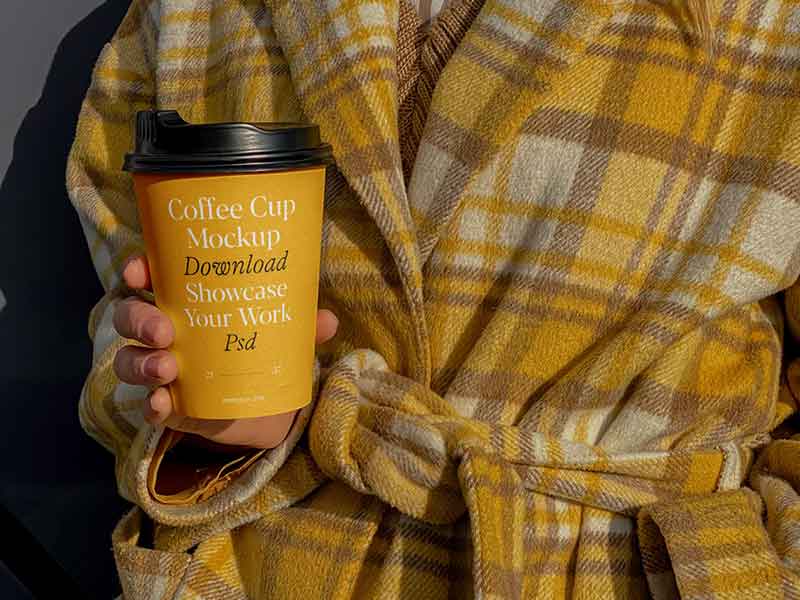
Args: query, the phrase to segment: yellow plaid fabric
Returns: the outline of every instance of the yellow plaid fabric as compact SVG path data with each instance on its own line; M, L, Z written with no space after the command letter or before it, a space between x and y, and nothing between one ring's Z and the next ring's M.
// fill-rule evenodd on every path
M113 533L114 550L125 595L130 598L738 598L800 598L800 363L795 361L800 315L800 4L754 0L722 0L713 20L713 54L692 36L685 6L638 0L486 0L440 71L407 182L403 172L398 90L408 88L398 69L398 29L404 27L398 1L137 0L100 57L81 115L66 179L106 292L89 319L96 354L79 404L82 425L115 455L120 492L137 505ZM134 111L152 107L177 109L190 121L315 121L337 156L326 195L320 304L340 316L339 333L318 349L318 393L283 443L197 503L160 504L146 485L164 449L164 430L143 423L138 407L145 390L117 382L110 365L124 341L110 327L113 308L129 291L120 282L120 265L142 246L130 178L120 170L123 154L131 148ZM448 28L448 19L472 13L453 0L433 25Z

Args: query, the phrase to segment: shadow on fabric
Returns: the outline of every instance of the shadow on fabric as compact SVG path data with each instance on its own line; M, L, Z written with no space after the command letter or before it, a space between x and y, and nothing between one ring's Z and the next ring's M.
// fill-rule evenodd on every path
M87 331L89 311L102 294L76 214L65 192L65 162L73 138L80 106L90 81L92 68L104 44L110 39L127 11L128 0L108 0L75 26L58 45L40 100L28 111L15 137L12 161L0 188L0 253L0 283L9 303L0 315L0 395L7 421L3 431L6 445L0 465L0 499L3 531L14 530L13 540L4 535L0 560L35 597L111 597L119 593L110 541L111 530L127 506L116 494L112 457L80 429L77 406L81 388L91 363L91 346Z

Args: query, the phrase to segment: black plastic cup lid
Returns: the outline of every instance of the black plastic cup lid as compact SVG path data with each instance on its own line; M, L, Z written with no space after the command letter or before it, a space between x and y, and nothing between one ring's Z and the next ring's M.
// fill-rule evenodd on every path
M333 160L330 145L321 141L318 126L310 123L297 122L277 123L245 123L241 122L198 124L186 123L175 110L150 110L138 112L136 122L136 151L126 155L123 170L138 173L214 172L241 173L283 170L331 164Z

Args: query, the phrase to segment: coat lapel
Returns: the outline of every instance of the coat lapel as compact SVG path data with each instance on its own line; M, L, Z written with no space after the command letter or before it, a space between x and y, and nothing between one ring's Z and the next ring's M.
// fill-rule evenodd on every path
M288 63L294 85L306 117L320 126L323 137L334 147L336 164L380 230L393 257L413 317L418 354L411 377L428 384L431 367L423 300L422 269L438 239L449 223L466 185L516 133L526 118L541 104L555 78L577 60L613 14L614 0L487 0L442 72L434 92L407 191L404 183L398 129L397 32L400 0L376 0L372 2L343 2L339 0L267 0L272 10L273 27Z
M270 2L274 30L287 60L295 89L307 118L319 125L324 139L333 146L337 166L379 228L392 255L415 323L417 356L412 377L427 384L430 376L430 359L422 299L422 278L415 233L405 189L398 137L397 31L400 0L376 0L372 2L343 2L339 0L275 0Z
M275 33L287 59L295 89L307 118L319 125L323 138L332 145L338 167L380 230L394 260L408 303L417 352L410 376L424 384L430 381L430 354L422 301L422 273L413 222L406 196L398 138L397 49L398 0L376 0L372 2L342 2L338 0L277 0L270 2Z
M414 219L421 264L425 264L441 234L450 222L460 197L469 182L517 132L525 119L535 112L545 98L556 77L577 60L615 12L613 0L486 0L464 38L444 68L436 86L409 184L410 209Z

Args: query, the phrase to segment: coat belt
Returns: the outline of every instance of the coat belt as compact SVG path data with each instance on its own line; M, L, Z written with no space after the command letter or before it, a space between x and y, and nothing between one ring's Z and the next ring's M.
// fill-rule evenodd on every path
M738 477L723 473L733 467L744 476L750 453L732 445L717 448L614 453L595 445L560 438L521 427L478 420L460 415L447 400L422 384L391 371L383 358L373 350L357 349L337 361L326 373L309 429L310 446L314 459L328 476L342 481L361 493L374 495L407 515L434 524L453 523L468 509L464 499L471 487L486 484L469 475L476 460L490 463L517 484L517 492L526 490L633 517L644 505L706 494L739 485Z

